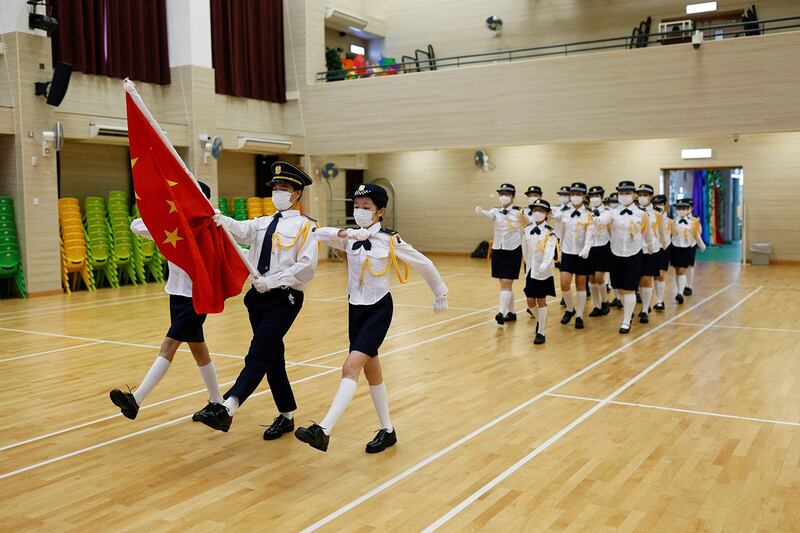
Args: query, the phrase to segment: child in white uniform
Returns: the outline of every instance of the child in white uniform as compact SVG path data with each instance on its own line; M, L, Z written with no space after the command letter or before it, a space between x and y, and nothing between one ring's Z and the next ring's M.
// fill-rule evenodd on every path
M537 326L533 344L540 345L545 343L545 330L547 314L546 296L555 296L554 271L554 261L556 257L558 248L558 239L552 226L546 223L546 219L551 210L549 202L540 199L531 204L533 222L527 226L524 231L523 245L526 267L526 281L525 292L529 310L536 310Z

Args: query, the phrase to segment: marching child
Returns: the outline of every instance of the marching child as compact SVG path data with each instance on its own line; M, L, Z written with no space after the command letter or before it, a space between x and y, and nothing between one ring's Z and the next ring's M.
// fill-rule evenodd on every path
M676 272L676 282L678 291L676 295L676 301L680 304L684 304L684 297L687 280L686 274L694 255L695 245L704 251L706 246L702 239L702 233L699 220L690 216L691 204L685 199L676 201L676 215L672 230L672 243L670 255L670 261Z
M554 271L554 261L558 252L558 238L555 234L553 227L546 223L546 219L551 210L550 204L546 200L538 199L531 206L533 222L525 228L524 233L523 245L526 267L526 283L524 291L527 298L528 308L537 319L537 326L533 344L540 345L545 343L545 330L547 314L546 296L555 296Z

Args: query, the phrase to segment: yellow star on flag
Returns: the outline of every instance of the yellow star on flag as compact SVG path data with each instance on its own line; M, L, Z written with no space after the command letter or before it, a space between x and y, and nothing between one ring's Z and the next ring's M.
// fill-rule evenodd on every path
M177 242L184 239L178 236L178 228L171 232L165 230L166 240L161 244L168 244L166 243L172 244L174 248L177 246Z
M173 187L177 185L178 183L174 181L168 180L167 181L169 187Z
M135 197L137 200L141 200L141 198L138 194L138 193L135 192Z
M169 215L170 214L178 211L174 201L166 200L166 202L170 207Z
M138 160L138 158L132 158L131 161L131 167L133 168Z

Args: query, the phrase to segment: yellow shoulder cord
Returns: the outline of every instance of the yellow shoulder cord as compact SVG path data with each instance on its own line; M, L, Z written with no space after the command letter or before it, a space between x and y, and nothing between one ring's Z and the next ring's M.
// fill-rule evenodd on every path
M311 225L310 221L307 221L292 241L292 243L284 244L280 241L280 237L277 231L273 234L273 248L277 250L279 256L281 248L291 248L295 246L299 240L301 240L300 245L301 249L305 243L310 232Z
M398 280L401 284L405 284L408 282L409 272L408 266L405 262L403 265L404 269L402 274L396 257L395 250L394 240L393 236L390 236L389 243L389 255L386 266L381 272L376 272L372 269L369 257L365 257L360 274L359 289L362 288L367 270L375 277L380 277L386 274L392 265L393 265L397 274Z

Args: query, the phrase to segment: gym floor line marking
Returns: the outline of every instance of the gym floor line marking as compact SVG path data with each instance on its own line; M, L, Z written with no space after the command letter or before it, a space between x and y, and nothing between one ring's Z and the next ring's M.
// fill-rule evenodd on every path
M66 459L140 435L190 419L192 415L186 415L128 434L117 437L49 459L8 472L0 474L0 480ZM399 348L385 352L382 357L387 357L393 354L446 338L479 327L495 323L491 321L485 321L443 334ZM341 369L334 368L291 382L292 385L301 383L325 376ZM270 388L260 392L252 394L250 398L264 395L270 392ZM115 418L113 415L105 419Z
M729 289L732 285L727 285L663 323L649 330L583 368L533 397L515 407L419 462L370 490L343 506L303 529L301 533L308 533L316 530L408 477L419 470L522 410L536 402L543 397L583 375L649 336L659 331L686 314L699 307Z
M493 479L474 492L423 530L424 533L429 533L435 531L477 500L539 455L618 396L635 384L692 341L710 329L717 322L736 310L750 298L759 292L761 288L756 288L717 317L711 322L685 339L606 397L590 409L575 419Z
M0 317L0 321L19 320L44 316L63 314L70 312L74 312L99 308L103 307L133 303L137 303L164 298L168 296L166 293L163 294L144 296L134 298L124 301L117 301L92 304L81 307L74 307L66 310L62 309L47 311L39 313L30 313L19 316L10 316Z
M746 330L770 332L783 333L800 333L800 329L780 328L758 327L727 325L718 324L713 326L715 328L729 329ZM698 324L683 322L679 323L675 325L688 326L693 326L702 327L702 324Z
M773 419L743 416L712 412L689 409L661 406L613 400L606 403L613 405L635 407L656 410L715 417L721 418L772 424L796 427L800 427L800 422L795 422ZM601 399L564 394L553 393L548 395L551 397L568 399L599 403L604 400Z
M95 341L87 343L71 346L58 348L50 350L16 356L3 359L0 359L0 363L30 358L54 353L59 352L100 344L103 341Z
M19 317L24 317L29 312L34 312L56 310L68 310L88 305L118 301L125 301L153 295L153 293L149 292L148 293L139 295L131 294L133 295L120 296L109 298L99 298L93 301L89 300L82 302L73 302L60 305L44 307L40 307L30 310L21 310L4 313L0 313L0 319L10 315L19 315ZM162 292L161 296L169 296Z
M122 416L120 412L115 414L103 417L75 425L42 435L0 447L0 451L17 447L71 431L79 429ZM403 336L412 333L438 325L442 325L458 319L474 315L475 313L469 313L410 330L392 335L387 337L387 339ZM179 400L190 396L207 392L205 388L152 403L147 403L139 409L142 410ZM292 366L312 366L309 362L341 353L347 352L346 348L327 354L307 359L298 363L291 362L287 362L287 367ZM228 386L234 383L234 380L220 383L220 387ZM58 336L64 336L57 334L51 334L35 332L31 332L45 335ZM341 367L329 367L337 370ZM187 349L181 349L181 351L191 351ZM1 331L8 328L0 328Z

